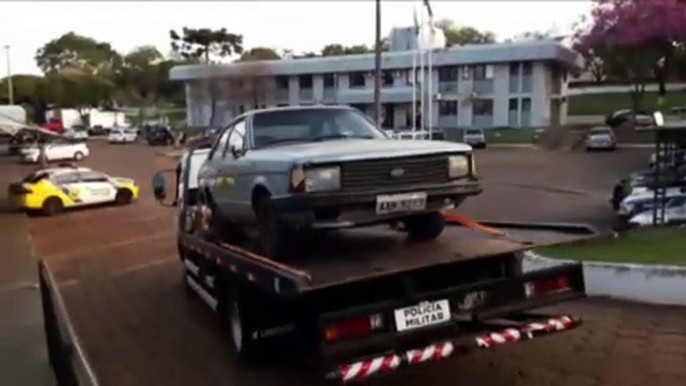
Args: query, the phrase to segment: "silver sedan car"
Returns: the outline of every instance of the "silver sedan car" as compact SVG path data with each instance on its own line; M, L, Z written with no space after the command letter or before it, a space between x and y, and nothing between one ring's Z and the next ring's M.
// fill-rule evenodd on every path
M616 138L614 133L611 128L603 126L590 129L587 135L585 143L587 151L600 150L605 150L614 151L616 148Z

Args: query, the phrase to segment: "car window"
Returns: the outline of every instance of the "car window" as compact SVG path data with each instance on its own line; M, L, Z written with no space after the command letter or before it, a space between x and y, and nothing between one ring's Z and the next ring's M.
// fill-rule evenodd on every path
M254 144L257 148L283 143L310 142L350 138L385 139L384 133L376 128L372 123L359 112L351 109L333 108L304 108L302 109L268 111L256 113L253 118L252 129Z
M55 176L51 179L54 184L60 185L65 184L74 183L78 182L79 178L77 177L79 177L77 172L71 172L69 173L63 173Z
M590 130L591 135L592 134L609 134L611 133L609 129L605 128L594 128Z
M210 160L214 158L216 153L219 151L223 152L226 147L228 140L228 138L231 132L232 127L229 127L222 133L217 141L214 145L208 157Z
M94 171L84 171L86 172L81 172L80 175L81 182L104 182L108 181L108 179L106 175L102 173Z
M23 179L23 182L28 183L36 183L49 176L48 173L44 172L37 172L28 176Z
M231 130L229 134L227 146L224 150L224 157L228 153L229 149L233 146L238 149L244 149L245 143L244 139L245 137L245 120L236 123Z
M685 205L686 203L686 197L675 197L668 201L667 207L671 207L669 208L676 207L680 207Z

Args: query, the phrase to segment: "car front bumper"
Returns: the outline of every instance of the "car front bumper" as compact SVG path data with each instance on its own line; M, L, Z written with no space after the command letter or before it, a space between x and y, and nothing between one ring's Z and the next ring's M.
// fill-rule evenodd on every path
M442 209L459 206L468 197L481 193L482 189L477 181L460 181L445 184L417 187L408 187L393 190L385 189L355 193L341 191L335 192L304 194L296 194L286 197L272 198L273 203L286 221L298 227L304 226L319 229L332 229L352 227L362 225L387 222L410 215L438 211ZM417 192L427 193L426 208L415 212L398 212L386 214L376 214L376 208L377 196L382 195L390 195Z

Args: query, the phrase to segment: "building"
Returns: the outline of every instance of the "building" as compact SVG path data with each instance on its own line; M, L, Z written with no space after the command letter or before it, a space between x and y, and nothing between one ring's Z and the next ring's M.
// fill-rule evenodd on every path
M566 123L568 72L581 70L583 63L580 55L555 41L533 41L528 42L465 46L433 49L433 72L430 77L433 92L432 125L444 129L470 127L542 127ZM373 113L374 87L374 53L336 57L325 57L277 60L216 65L191 65L172 68L170 78L186 82L187 115L188 125L220 125L247 109L275 106L319 104L348 104L368 113ZM394 29L389 39L389 52L383 53L382 62L383 75L381 97L383 108L383 127L399 129L411 126L413 91L419 107L420 87L413 87L412 67L417 39L404 28ZM428 109L421 116L428 117ZM429 95L425 93L428 107Z

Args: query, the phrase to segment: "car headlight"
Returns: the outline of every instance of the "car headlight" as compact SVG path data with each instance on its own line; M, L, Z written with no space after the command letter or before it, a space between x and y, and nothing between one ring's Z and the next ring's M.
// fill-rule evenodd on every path
M295 191L315 192L319 192L339 190L341 188L340 175L340 166L332 166L330 167L318 167L306 169L299 167L294 168L291 174L291 189Z
M470 171L470 164L468 156L461 155L448 156L448 162L449 178L456 178L463 177L468 175ZM472 161L472 166L474 163ZM474 168L474 166L471 167Z

